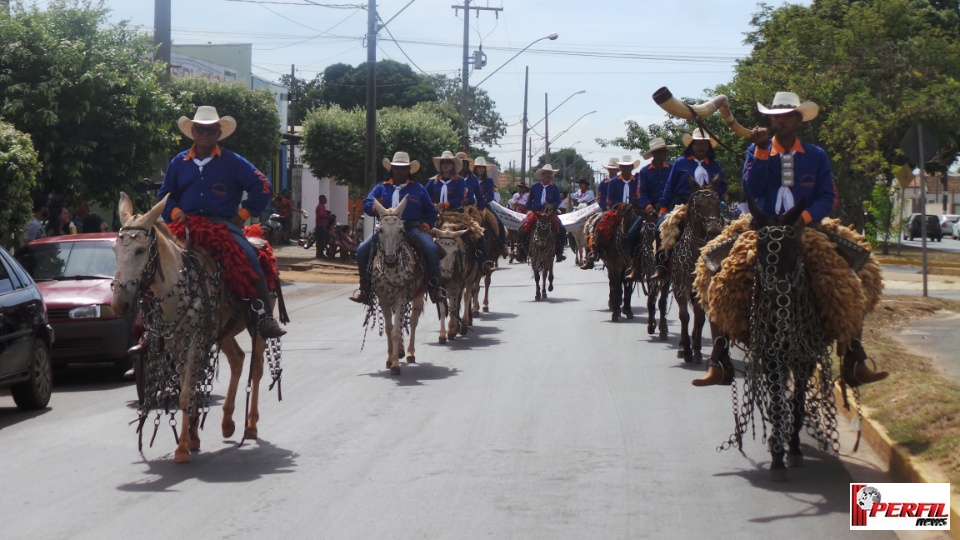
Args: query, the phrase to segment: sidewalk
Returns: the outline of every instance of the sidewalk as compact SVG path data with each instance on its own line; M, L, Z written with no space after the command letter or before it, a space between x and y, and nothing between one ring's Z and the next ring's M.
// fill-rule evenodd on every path
M885 288L884 294L903 295L920 295L922 291L922 276L918 267L905 265L893 265L881 264ZM960 300L960 277L945 275L928 274L927 278L928 284L928 295L943 298Z
M355 260L342 259L338 257L334 259L319 259L315 257L316 251L314 246L308 250L296 244L290 244L285 246L274 247L274 254L277 258L278 267L282 271L303 271L326 268L333 269L340 271L349 270L356 271L357 266Z

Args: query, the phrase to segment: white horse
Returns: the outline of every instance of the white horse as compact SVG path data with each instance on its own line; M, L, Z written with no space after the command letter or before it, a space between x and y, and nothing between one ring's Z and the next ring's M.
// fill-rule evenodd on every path
M166 328L158 329L164 339L164 352L178 361L180 387L179 404L183 414L175 457L177 464L190 462L190 452L199 450L199 412L195 406L195 386L198 363L204 361L215 342L226 356L230 367L230 380L223 406L222 434L225 438L234 435L235 424L232 418L237 390L245 355L235 337L245 330L252 333L256 323L247 314L251 310L239 307L232 296L217 278L218 268L211 256L200 250L187 250L180 246L164 223L156 221L166 204L166 197L144 215L134 215L131 201L125 193L121 193L118 211L122 225L114 249L117 259L112 307L119 316L133 310L143 293L150 291L158 304ZM243 439L257 439L258 390L263 371L265 341L259 337L252 348L251 372L252 390L249 410ZM220 306L218 310L210 312L210 305ZM198 332L198 321L206 323Z
M405 196L395 208L386 209L375 199L374 204L379 220L376 252L371 261L370 275L373 291L383 316L388 345L388 355L385 366L395 375L401 374L399 359L405 356L407 363L415 363L415 333L419 318L423 311L424 297L427 287L426 270L422 261L405 235L404 222L401 217L408 200ZM409 319L409 349L404 353L402 333L408 306L410 306Z

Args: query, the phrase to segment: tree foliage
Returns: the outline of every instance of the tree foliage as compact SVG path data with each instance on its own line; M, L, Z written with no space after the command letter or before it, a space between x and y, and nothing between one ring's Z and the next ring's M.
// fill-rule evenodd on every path
M41 172L37 153L34 149L29 136L15 129L11 124L0 121L0 246L8 245L12 239L17 237L31 216L31 192L36 186L36 176Z
M308 114L304 124L303 159L318 177L328 176L337 179L338 183L350 186L352 196L366 196L364 170L365 112L360 108L346 110L338 106L316 108ZM429 107L418 105L411 108L392 108L381 110L377 117L377 147L378 165L381 157L392 157L396 151L407 151L411 158L420 162L421 166L418 176L422 178L434 174L432 157L440 155L443 150L454 150L457 142L457 134L446 119ZM386 179L386 171L378 166L376 182Z
M577 187L576 182L582 178L586 178L592 182L592 167L574 148L563 148L551 152L550 162L554 169L559 169L555 176L555 181L562 191L568 191ZM530 172L531 176L537 170L546 164L546 154L539 156L537 164Z
M504 134L505 136L507 126L501 115L496 110L496 104L485 91L474 86L469 86L469 97L468 123L471 142L475 145L494 146ZM440 104L449 107L453 112L453 126L459 133L462 129L463 120L459 113L462 101L462 83L458 80L442 74L430 76L431 81L435 88Z
M113 205L120 189L129 189L152 169L154 152L170 147L175 140L169 125L174 109L172 101L159 85L160 66L144 61L151 53L150 42L125 24L106 25L106 12L101 3L84 0L54 0L43 12L36 6L16 5L0 27L0 117L29 135L43 165L38 178L43 191L61 194L71 203L83 200L96 200Z
M170 91L176 101L179 114L171 115L169 123L179 136L179 150L185 150L191 146L193 141L181 135L176 125L176 119L180 116L193 117L197 107L203 105L214 106L220 116L232 116L237 122L237 129L230 137L222 142L223 146L239 154L259 168L266 169L267 163L275 159L278 145L280 141L279 130L280 119L278 114L274 96L269 90L261 89L251 90L239 84L229 82L225 83L199 78L183 78L171 80Z

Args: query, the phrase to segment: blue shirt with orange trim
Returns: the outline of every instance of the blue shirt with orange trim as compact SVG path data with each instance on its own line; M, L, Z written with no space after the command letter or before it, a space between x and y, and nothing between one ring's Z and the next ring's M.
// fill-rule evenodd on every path
M239 213L245 219L251 215L259 216L269 204L272 191L272 183L245 158L218 145L214 148L209 161L201 167L195 160L195 148L180 153L170 162L161 187L158 191L158 199L170 195L162 214L165 221L170 221L172 213L184 212L189 215L199 215L232 218ZM249 195L243 200L244 191Z
M545 185L540 182L536 182L531 186L527 210L532 211L539 211L544 209L547 204L553 205L555 208L559 208L561 201L561 197L559 189L556 185L552 184Z
M794 152L794 186L790 188L796 204L806 198L807 208L803 213L805 223L818 222L829 215L836 201L836 192L829 161L825 151L817 146L796 140L789 151ZM763 212L770 216L776 215L776 200L782 182L781 175L781 155L786 151L774 137L766 148L758 148L754 145L749 146L743 172L743 182L745 194L754 198Z
M398 198L401 202L405 196L407 201L400 218L406 222L414 221L418 224L425 223L432 228L436 225L437 217L437 212L425 188L417 182L409 181L399 188L400 192ZM390 181L376 185L363 201L363 211L366 215L375 216L374 209L374 200L378 201L384 208L391 209L394 191L398 188Z
M607 193L607 202L608 206L619 204L623 202L624 192L627 192L628 203L636 202L637 183L636 178L632 176L626 182L619 173L616 178L612 179L609 183Z
M673 164L665 187L658 203L661 209L672 209L675 205L685 201L692 194L693 189L689 182L689 178L695 178L695 172L698 165L692 156L679 157ZM728 187L721 167L718 162L705 157L703 165L712 181L715 176L720 175L720 182L717 192L722 201Z
M637 202L640 209L646 209L659 202L670 174L671 167L670 163L665 161L660 168L655 168L653 163L643 168L637 175L639 184L638 189L639 193Z
M463 204L467 205L470 204L476 205L478 209L483 210L484 206L480 193L480 182L477 176L472 173L464 178L464 183L465 195Z
M599 182L598 189L597 202L601 209L605 211L607 208L607 201L610 184L612 177L608 177Z
M480 188L481 196L478 200L478 208L485 209L489 204L495 200L496 186L493 179L485 176L480 182ZM481 207L481 200L483 205Z
M444 180L448 181L447 188L447 201L449 204L449 208L454 209L462 207L466 196L466 186L463 178L457 177L441 180L439 175L429 179L426 184L425 188L429 194L434 205L439 205Z

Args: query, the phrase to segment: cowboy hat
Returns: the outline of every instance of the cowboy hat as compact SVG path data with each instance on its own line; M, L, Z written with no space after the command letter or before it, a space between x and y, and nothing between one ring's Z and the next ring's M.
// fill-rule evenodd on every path
M462 162L459 158L455 157L453 153L449 151L443 151L441 156L437 157L433 157L433 162L435 167L439 172L440 168L440 161L445 160L450 160L454 162L455 166L455 171L459 172L462 167Z
M689 147L693 141L700 140L709 140L712 147L716 147L719 142L715 139L709 136L700 128L696 128L698 129L693 130L692 134L684 134L682 139L684 147Z
M210 125L215 124L219 124L221 129L221 133L218 140L222 140L228 137L235 131L237 124L235 118L228 116L220 117L217 112L216 108L211 106L199 106L196 111L192 120L182 115L177 122L178 127L185 136L190 139L194 139L192 132L193 124Z
M651 141L650 147L647 152L643 156L643 160L651 159L654 151L661 149L672 149L676 147L676 145L668 145L663 138L656 138Z
M640 164L642 160L631 160L629 155L624 155L621 160L616 163L618 170L620 166L632 165L632 168L637 168Z
M529 190L529 186L523 183L521 183L517 186L518 190Z
M546 164L540 169L536 171L535 176L538 180L543 178L543 173L548 172L555 172L553 173L559 172L559 169L554 169L550 163Z
M604 165L603 168L609 170L619 170L619 166L618 164L619 162L617 158L610 158L607 165Z
M396 152L392 160L384 157L382 161L383 167L389 171L393 166L402 167L410 167L410 174L416 173L420 169L420 165L417 160L411 161L407 152Z
M768 115L778 115L793 112L797 112L801 114L803 122L807 122L813 120L818 114L819 108L816 103L811 101L801 102L797 94L790 92L777 92L769 109L758 102L757 106L760 113Z
M476 158L471 167L471 170L477 167L487 167L489 166L484 157L480 157Z
M471 168L474 161L474 160L470 158L466 152L458 152L455 157L461 160L461 161L465 161L471 164Z

